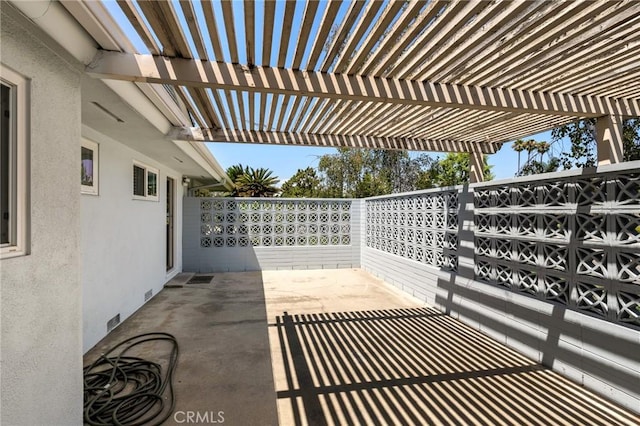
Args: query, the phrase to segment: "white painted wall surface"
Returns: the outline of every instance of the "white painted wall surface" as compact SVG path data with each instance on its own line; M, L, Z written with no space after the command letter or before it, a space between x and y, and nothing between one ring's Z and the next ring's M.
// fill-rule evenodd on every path
M182 197L181 174L126 146L85 126L81 131L84 137L99 144L99 195L81 195L81 227L83 302L83 352L87 351L107 334L107 321L119 313L122 322L145 303L145 293L151 289L154 295L161 291L165 283L182 269ZM159 170L158 201L133 200L132 168L134 159ZM166 206L166 176L173 177L176 191L174 231L176 248L174 255L174 268L167 273L165 260ZM168 143L160 139L158 143Z
M0 260L1 363L0 380L0 424L5 425L80 424L82 417L82 355L80 259L80 200L78 162L80 151L81 116L80 72L72 68L41 43L2 2L1 45L1 63L30 79L30 150L30 186L31 212L29 217L31 248L29 255Z

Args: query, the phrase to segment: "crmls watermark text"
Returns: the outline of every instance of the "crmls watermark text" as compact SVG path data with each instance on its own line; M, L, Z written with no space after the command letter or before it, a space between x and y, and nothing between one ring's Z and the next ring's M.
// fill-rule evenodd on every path
M173 416L175 422L179 424L219 424L224 423L224 411L176 411Z

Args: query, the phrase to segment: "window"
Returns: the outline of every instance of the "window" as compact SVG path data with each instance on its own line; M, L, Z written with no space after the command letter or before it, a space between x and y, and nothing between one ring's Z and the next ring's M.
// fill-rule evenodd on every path
M93 195L98 195L98 179L99 175L98 170L99 165L98 154L98 145L94 142L86 140L82 140L81 147L81 193Z
M159 200L158 193L158 170L150 167L138 162L134 162L133 167L133 193L134 199L141 199L157 201Z
M1 125L0 140L0 257L4 258L27 254L27 250L28 164L28 126L28 93L27 80L3 65L0 68Z

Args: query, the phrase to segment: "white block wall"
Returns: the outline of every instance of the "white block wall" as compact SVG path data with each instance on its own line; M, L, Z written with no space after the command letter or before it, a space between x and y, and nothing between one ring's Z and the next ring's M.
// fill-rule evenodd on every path
M474 203L473 191L487 193L486 188L494 184L490 197L503 196L502 188L495 182L473 186L472 191L460 187L458 223L457 269L452 271L372 247L363 242L362 261L363 269L440 309L533 359L640 414L640 328L637 324L626 324L620 320L631 321L622 311L622 303L635 294L635 306L640 306L639 262L623 264L628 272L615 263L628 262L628 257L616 257L618 253L639 257L640 253L635 247L640 237L625 220L617 223L624 228L616 229L610 219L602 230L606 241L591 244L581 229L595 230L581 218L575 218L570 214L568 254L581 247L598 251L600 246L609 255L604 278L598 279L595 272L584 268L579 273L569 267L565 270L545 266L549 259L544 256L543 245L561 246L563 236L551 235L565 233L561 227L537 230L535 239L539 251L532 264L520 263L515 248L505 254L513 260L494 260L492 256L501 256L496 247L481 253L475 245L477 237L491 234L476 233L474 210L490 214L504 214L517 215L518 208L496 207L499 203L492 201L490 207L478 209L486 200ZM543 208L533 205L529 213L540 217L532 223L534 228L547 222L544 216L563 215L572 208L582 215L597 215L593 207L570 204L574 198L579 201L586 197L600 197L597 191L603 190L602 202L595 201L599 211L611 206L608 215L623 217L637 217L640 162L602 168L599 172L609 172L606 183L590 185L599 182L601 175L591 175L587 172L566 172L537 178L530 182L520 178L517 182L504 181L503 185L538 190L538 202L556 203L552 198L565 197L556 188L569 194L564 204ZM549 285L544 278L550 275L562 276L583 286L579 290L572 283L565 304L550 300ZM478 281L478 259L506 266L511 282L505 283L495 272L485 275L487 282ZM590 288L599 291L606 289L608 312L598 315L588 299L580 299L583 291ZM520 241L525 234L520 234L521 220L514 216L504 236L497 235L495 239ZM520 271L536 271L538 292L532 295L518 280ZM491 224L490 231L500 233L500 224ZM579 258L566 262L572 265L588 260ZM596 283L595 287L584 287L583 283ZM519 189L513 189L512 195L517 198ZM626 308L633 312L633 301ZM618 173L624 178L616 182ZM562 189L565 181L569 189ZM625 293L620 300L619 292Z
M215 237L210 228L218 226L211 218L203 221L201 203L208 199L188 197L184 201L184 214L185 222L183 248L183 266L185 271L200 272L266 270L287 269L319 269L356 268L360 266L361 224L361 210L362 200L347 200L351 205L349 212L349 220L340 224L348 224L349 232L339 232L340 237L348 235L349 243L344 245L342 239L339 245L331 244L302 244L275 246L263 246L265 236L271 239L269 244L275 244L274 239L279 234L272 232L267 234L263 232L265 224L272 226L277 222L272 218L267 222L256 222L260 232L254 233L248 230L247 238L260 237L259 245L254 246L250 243L244 247L236 243L230 247L226 244L226 237L239 238L239 234L226 234L226 226L241 226L244 222L228 221L224 216L219 223L225 230L220 236L223 246L215 247ZM294 221L284 221L283 226L290 224L297 226L301 224L308 227L309 221L300 222ZM279 203L283 199L263 199L256 202ZM345 200L313 200L320 203L345 202ZM309 214L310 209L295 212ZM224 202L234 199L216 199ZM208 210L211 214L215 214L215 210ZM321 235L318 233L310 233L307 235ZM243 199L235 199L239 204ZM246 225L251 228L251 221ZM313 221L319 225L323 222Z

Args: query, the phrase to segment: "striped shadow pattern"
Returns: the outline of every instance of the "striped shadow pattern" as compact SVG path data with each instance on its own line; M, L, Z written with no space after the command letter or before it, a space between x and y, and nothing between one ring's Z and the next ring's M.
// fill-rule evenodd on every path
M410 425L640 425L640 418L592 393L456 320L432 308L416 308L350 312L291 315L284 313L271 326L276 327L286 379L277 381L277 395L281 424L342 425L353 424Z

